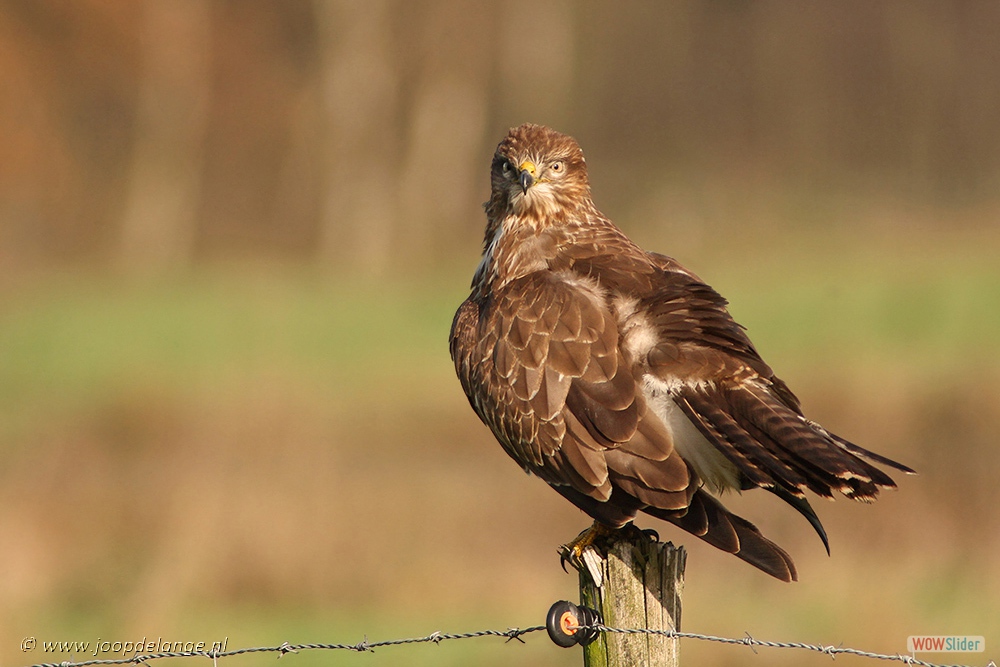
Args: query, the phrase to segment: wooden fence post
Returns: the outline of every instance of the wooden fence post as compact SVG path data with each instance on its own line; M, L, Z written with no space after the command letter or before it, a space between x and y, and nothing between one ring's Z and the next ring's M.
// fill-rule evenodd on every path
M686 555L684 548L654 541L637 531L629 531L626 535L601 547L606 555L592 545L583 552L583 565L579 568L581 604L600 611L605 626L623 628L644 628L658 630L680 630L681 602ZM653 667L679 667L679 640L660 635L611 633L602 634L584 649L584 667L633 667L639 665Z

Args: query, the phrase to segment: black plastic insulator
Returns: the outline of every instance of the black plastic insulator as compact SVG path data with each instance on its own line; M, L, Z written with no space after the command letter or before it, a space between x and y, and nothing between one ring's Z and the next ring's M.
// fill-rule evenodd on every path
M546 628L549 636L556 645L567 648L577 645L586 646L595 640L599 635L599 630L591 626L602 624L603 620L599 612L589 607L579 606L567 601L563 600L555 603L550 607L546 621Z

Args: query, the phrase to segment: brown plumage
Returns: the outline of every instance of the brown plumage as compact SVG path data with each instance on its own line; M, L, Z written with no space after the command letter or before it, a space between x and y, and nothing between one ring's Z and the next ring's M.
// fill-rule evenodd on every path
M673 259L640 249L596 209L592 201L583 153L574 139L545 127L528 124L510 130L493 158L483 258L475 274L470 297L457 310L449 342L459 378L473 408L510 456L600 523L621 528L641 512L664 519L780 579L795 580L795 569L789 554L763 536L753 524L728 512L713 494L759 487L773 492L805 515L827 545L824 529L804 496L805 489L828 498L837 493L866 502L875 499L880 487L895 487L892 479L865 459L908 472L913 470L839 438L803 416L797 398L760 357L741 326L729 316L724 298Z

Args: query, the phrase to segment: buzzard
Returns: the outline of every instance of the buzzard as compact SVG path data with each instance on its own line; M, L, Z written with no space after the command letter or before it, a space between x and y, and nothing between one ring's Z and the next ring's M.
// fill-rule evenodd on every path
M912 474L911 468L852 444L803 416L797 397L761 358L743 329L730 315L723 297L673 258L642 250L598 210L592 201L584 155L574 138L540 125L527 124L511 129L493 156L483 256L473 277L471 294L457 310L450 333L450 349L461 384L472 406L509 455L596 521L570 545L577 553L599 536L626 526L641 512L671 523L779 579L797 579L791 557L746 520L729 512L717 498L725 492L764 488L792 506L810 522L830 553L825 530L805 497L806 490L831 499L835 493L866 502L874 501L881 487L895 487L895 482L872 462Z

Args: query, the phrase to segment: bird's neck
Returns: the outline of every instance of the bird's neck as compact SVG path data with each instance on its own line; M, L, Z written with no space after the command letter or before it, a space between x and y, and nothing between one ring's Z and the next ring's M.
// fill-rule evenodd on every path
M535 245L544 232L531 221L521 219L521 216L507 215L489 220L482 257L473 280L473 294L482 298L511 281L532 271L545 268L545 264L537 257L531 262L522 250L525 246Z
M536 271L551 269L562 263L559 258L589 229L609 224L591 204L586 210L581 209L555 217L545 217L509 211L499 217L488 216L488 220L483 255L473 280L473 294L482 297L512 281Z

